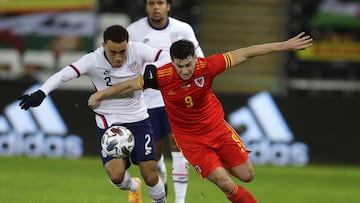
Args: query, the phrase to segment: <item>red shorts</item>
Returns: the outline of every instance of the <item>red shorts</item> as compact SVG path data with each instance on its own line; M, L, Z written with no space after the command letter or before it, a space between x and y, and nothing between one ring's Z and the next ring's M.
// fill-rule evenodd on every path
M185 157L189 162L196 170L202 178L206 178L212 171L219 167L223 167L227 169L237 166L245 162L248 158L248 153L249 153L240 137L234 129L224 121L214 130L209 132L205 134L192 135L174 134L174 136L178 146L181 150Z

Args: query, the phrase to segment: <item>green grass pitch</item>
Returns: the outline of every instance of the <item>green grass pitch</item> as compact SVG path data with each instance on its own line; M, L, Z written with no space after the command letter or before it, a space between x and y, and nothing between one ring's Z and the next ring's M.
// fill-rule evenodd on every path
M21 157L0 157L0 203L106 203L127 203L127 192L114 189L109 183L100 161L97 157L87 157L73 160L68 159L31 158ZM299 168L292 167L255 166L255 180L250 183L237 182L249 189L256 197L260 203L337 203L341 202L360 203L360 166L310 165ZM211 203L228 202L223 193L208 181L200 179L191 167L190 172L188 192L185 200L189 203ZM175 202L170 173L169 175L169 186L168 203ZM143 183L142 192L144 203L151 203L150 199ZM138 176L139 172L137 166L131 166L130 171L131 175ZM167 159L168 173L172 164Z

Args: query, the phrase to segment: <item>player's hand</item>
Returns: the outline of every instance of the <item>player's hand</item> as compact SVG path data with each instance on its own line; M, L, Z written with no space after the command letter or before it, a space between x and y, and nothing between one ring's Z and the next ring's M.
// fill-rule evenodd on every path
M144 82L143 89L150 88L158 89L158 85L156 77L156 69L157 69L155 65L153 64L150 64L146 65L143 78L144 78Z
M97 93L94 93L89 97L88 102L88 106L92 109L94 109L100 106L100 104L102 97L100 92L95 92Z
M301 32L296 36L286 41L287 45L289 50L297 51L298 50L302 50L307 48L311 46L312 46L312 42L313 40L310 35L305 35L305 32Z
M45 98L46 96L44 92L40 90L37 90L37 91L30 94L27 94L22 96L17 99L20 100L19 107L20 105L21 109L27 110L31 107L36 107L40 105Z

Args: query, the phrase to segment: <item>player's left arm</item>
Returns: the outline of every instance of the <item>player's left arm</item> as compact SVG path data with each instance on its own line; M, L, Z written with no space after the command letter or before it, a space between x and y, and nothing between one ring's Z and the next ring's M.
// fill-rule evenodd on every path
M302 32L297 35L285 41L268 43L260 44L237 49L230 52L229 53L232 57L232 66L239 65L237 64L243 63L252 58L258 56L269 54L273 52L286 51L296 51L305 49L311 46L312 46L312 41L314 40L310 37L312 36L307 35L306 36L304 32Z
M154 65L147 65L145 69L144 76L140 76L134 79L122 82L112 86L106 89L99 91L96 92L91 95L88 100L88 106L93 109L97 108L100 104L101 101L105 99L116 98L123 98L128 96L128 95L133 93L133 91L137 90L141 90L145 88L151 88L158 89L158 86L156 76L156 66Z

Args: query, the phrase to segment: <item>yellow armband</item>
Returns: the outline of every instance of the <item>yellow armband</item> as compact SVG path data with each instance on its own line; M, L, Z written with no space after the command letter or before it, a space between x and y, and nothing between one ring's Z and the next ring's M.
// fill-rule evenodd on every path
M137 84L140 89L143 89L144 84L144 80L143 77L138 77L137 80Z

